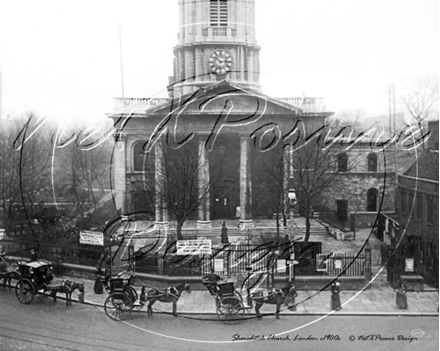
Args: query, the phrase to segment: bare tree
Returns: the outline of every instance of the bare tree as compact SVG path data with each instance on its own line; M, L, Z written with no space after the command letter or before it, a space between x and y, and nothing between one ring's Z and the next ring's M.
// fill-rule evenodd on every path
M337 143L332 143L334 137L324 138L326 133L322 132L320 137L313 141L307 142L303 140L291 145L289 149L288 166L290 169L289 173L293 178L294 186L299 200L298 204L300 212L306 221L306 232L304 241L308 243L310 236L310 232L311 220L313 216L312 207L319 203L323 192L339 192L343 190L344 185L340 176L342 174L346 175L356 167L357 162L357 157L352 157L350 162L347 155Z
M261 202L264 202L264 208L269 208L271 212L275 214L277 234L278 239L280 232L280 219L283 219L283 226L286 226L286 215L285 208L287 176L286 169L285 153L281 144L280 144L275 147L265 152L257 151L255 150L252 158L253 162L253 173L256 181L254 182L260 187L254 191L260 195Z
M415 122L419 128L421 134L423 135L423 131L426 121L432 116L438 113L438 92L439 83L437 77L433 78L426 76L426 77L407 83L401 96L400 99L411 117ZM425 151L425 144L423 143L422 147Z
M33 206L45 192L50 189L50 172L49 164L51 148L48 136L49 130L42 128L42 120L32 113L27 118L15 119L9 122L5 121L0 125L0 203L3 213L5 225L8 230L11 230L18 213L16 209L17 206L22 209L27 213L27 219L31 217Z
M340 111L327 119L327 125L334 130L338 131L343 128L348 128L354 131L361 131L362 125L362 120L365 115L365 111L360 109L353 110L348 110Z
M76 127L71 130L70 134L76 136L75 141L65 147L60 149L60 159L57 165L59 176L57 180L64 190L63 195L71 199L75 202L75 206L80 218L83 220L89 219L99 206L99 202L104 192L103 179L109 179L111 151L110 142L104 143L96 147L84 148L81 146L82 134L82 128Z
M209 172L199 156L199 151L194 143L189 143L177 149L172 149L161 143L161 153L162 157L156 161L155 194L154 204L161 210L166 210L177 222L176 227L177 239L183 240L182 231L183 225L198 209L206 200L213 186L217 181L219 177L219 172L212 172L209 177L209 181L200 180L200 176Z

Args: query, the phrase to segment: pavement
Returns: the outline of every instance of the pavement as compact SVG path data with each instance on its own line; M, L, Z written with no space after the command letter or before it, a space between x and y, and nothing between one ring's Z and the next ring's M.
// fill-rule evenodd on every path
M407 296L408 308L404 310L396 308L396 294L391 288L382 284L375 284L373 280L373 288L362 291L341 291L340 296L342 309L333 312L339 315L432 315L438 315L439 302L438 297L438 291L433 290L429 291L416 292L408 291ZM327 314L332 311L330 307L331 291L297 291L298 295L296 299L296 311L291 311L285 306L281 306L281 315ZM177 313L182 314L216 314L216 307L214 298L207 291L197 290L182 295L177 304ZM101 294L95 294L93 289L95 281L85 280L85 303L97 306L103 306L108 295L106 291ZM171 304L156 302L153 307L154 313L169 313L173 310ZM272 314L275 309L275 305L264 305L261 309L262 314ZM241 291L244 301L246 301L246 291ZM247 314L255 314L254 309L247 311ZM73 300L77 300L76 291L73 296ZM135 289L139 292L140 288Z

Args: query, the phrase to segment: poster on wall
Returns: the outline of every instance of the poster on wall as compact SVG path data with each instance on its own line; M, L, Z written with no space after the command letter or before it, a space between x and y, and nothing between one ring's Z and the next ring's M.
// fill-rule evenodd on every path
M286 271L286 260L284 259L278 259L277 262L277 272L280 273L285 273Z
M405 261L405 272L414 272L414 259L412 258L406 258Z
M224 270L224 260L222 259L215 259L214 262L214 268L215 272L223 272Z

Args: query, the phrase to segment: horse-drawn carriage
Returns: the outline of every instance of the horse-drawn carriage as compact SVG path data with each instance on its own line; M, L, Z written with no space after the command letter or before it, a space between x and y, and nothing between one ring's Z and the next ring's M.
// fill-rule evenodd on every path
M21 303L27 304L31 303L38 291L46 292L46 288L51 282L53 280L52 267L50 261L41 260L29 262L21 261L17 263L18 267L18 272L20 276L17 283L15 291L18 299Z
M98 276L109 295L105 301L104 308L107 315L112 319L118 321L126 319L131 313L134 308L139 310L143 308L148 301L148 314L150 317L153 313L152 306L157 301L169 303L173 303L173 315L176 316L176 304L183 291L190 292L190 287L188 283L183 283L179 284L175 287L171 287L164 289L145 286L141 286L141 291L139 295L136 290L132 285L132 281L134 277L134 273L129 271L124 271L115 276L104 275L98 272Z
M66 294L66 304L71 305L71 295L74 290L79 289L83 294L84 290L84 284L75 283L68 280L55 280L53 275L51 262L44 260L37 260L31 262L19 261L17 264L18 281L15 289L16 295L19 301L24 304L28 304L32 302L36 294L39 293L45 296L51 296L55 304L57 292L62 292Z
M243 317L246 307L244 306L242 296L235 288L236 278L232 277L228 277L215 283L206 279L203 280L203 284L215 299L216 307L216 313L219 320L226 324L235 324Z

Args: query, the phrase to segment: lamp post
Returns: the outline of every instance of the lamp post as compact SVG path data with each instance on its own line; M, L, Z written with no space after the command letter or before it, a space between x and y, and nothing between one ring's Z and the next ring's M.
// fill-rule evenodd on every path
M293 223L294 213L294 206L296 205L297 201L297 196L295 190L293 186L293 177L291 177L290 180L290 185L287 196L289 200L289 209L290 223L291 235L291 239L295 238L294 237L294 227Z
M290 240L294 240L294 206L296 205L297 201L297 196L294 187L293 180L294 180L292 175L289 179L290 181L289 188L287 196L289 200L289 205L290 227ZM289 264L289 277L292 281L293 280L295 279L294 268L295 261L294 260L294 253L291 252L290 256L288 260Z

